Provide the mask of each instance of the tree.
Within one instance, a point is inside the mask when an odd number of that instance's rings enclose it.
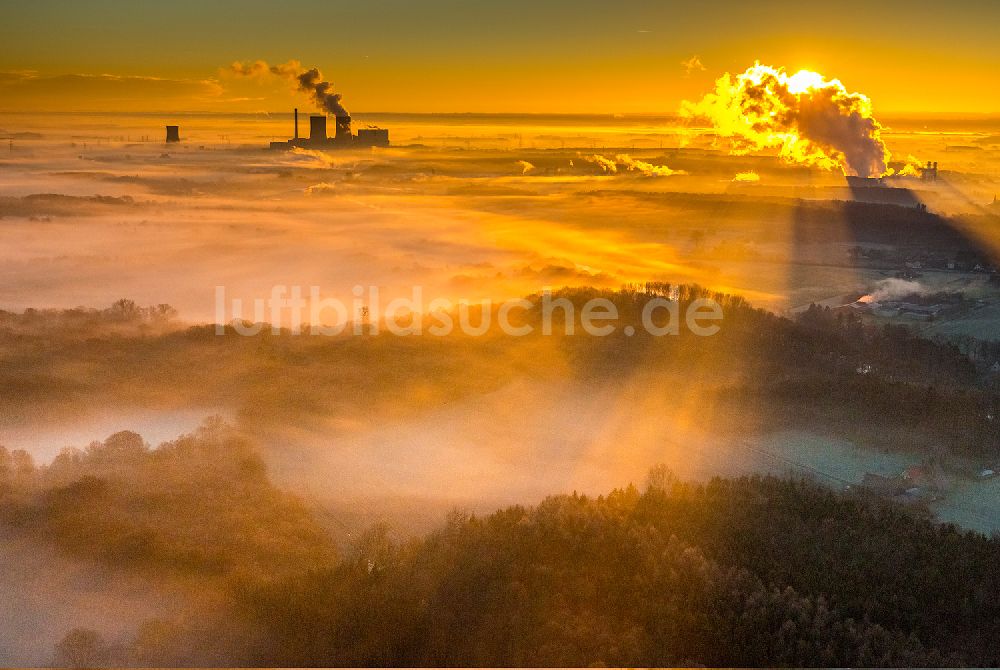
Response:
[[[665,492],[669,492],[678,481],[674,472],[665,464],[661,464],[654,465],[649,471],[646,478],[646,486],[647,490],[657,490]]]

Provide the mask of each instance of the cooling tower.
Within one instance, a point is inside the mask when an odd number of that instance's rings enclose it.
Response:
[[[327,119],[325,115],[310,115],[310,142],[324,142],[327,138]]]
[[[340,141],[348,141],[352,139],[351,124],[351,116],[336,116],[336,133],[335,138]]]

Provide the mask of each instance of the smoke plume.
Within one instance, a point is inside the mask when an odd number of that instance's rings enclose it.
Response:
[[[248,63],[238,62],[231,63],[230,72],[238,76],[253,77],[264,77],[270,75],[281,77],[295,82],[297,90],[310,96],[314,103],[323,111],[338,116],[349,116],[348,112],[341,103],[342,95],[334,90],[333,85],[325,79],[318,68],[304,68],[298,60],[290,60],[284,64],[270,65],[262,59]]]
[[[818,73],[805,70],[789,75],[781,68],[775,68],[758,63],[736,76],[727,73],[717,80],[715,91],[706,95],[698,103],[684,102],[680,113],[688,118],[709,120],[720,135],[730,141],[732,153],[742,154],[766,148],[777,148],[785,160],[831,169],[839,168],[847,175],[874,177],[886,174],[890,155],[880,135],[882,125],[873,117],[871,100],[861,93],[851,92],[837,79],[828,80]]]
[[[638,172],[647,177],[665,177],[675,175],[686,175],[687,171],[679,170],[674,170],[665,165],[656,165],[632,158],[629,154],[618,154],[613,159],[597,154],[592,155],[580,155],[584,160],[598,166],[606,174],[618,174],[620,166],[630,172]]]
[[[629,171],[636,171],[648,177],[663,177],[675,175],[686,175],[688,172],[681,170],[674,170],[665,165],[655,165],[648,162],[635,159],[627,154],[618,154],[615,158],[616,162],[624,167]]]
[[[870,295],[871,301],[878,302],[894,300],[898,300],[911,295],[924,295],[930,293],[929,289],[924,285],[919,282],[894,278],[888,278],[877,283],[875,288]]]
[[[605,174],[617,174],[618,170],[617,165],[614,161],[598,154],[582,156],[585,161],[598,165]]]

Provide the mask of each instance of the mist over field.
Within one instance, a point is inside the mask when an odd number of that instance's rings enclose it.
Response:
[[[391,128],[390,148],[267,150],[267,141],[291,135],[291,115],[0,113],[0,239],[0,560],[5,604],[0,609],[0,663],[5,665],[626,664],[751,664],[775,659],[779,644],[751,658],[709,652],[726,646],[697,632],[714,626],[684,619],[682,595],[648,609],[624,607],[637,594],[685,585],[711,621],[713,602],[766,603],[759,608],[815,632],[785,664],[996,664],[997,605],[988,603],[1000,520],[1000,480],[976,477],[1000,464],[1000,289],[996,261],[1000,248],[1000,123],[993,117],[882,118],[881,140],[902,165],[939,161],[934,181],[909,173],[863,189],[821,165],[790,162],[773,147],[733,156],[719,128],[673,116],[354,115],[354,122]],[[537,299],[547,290],[581,310],[588,299],[608,300],[622,317],[608,336],[541,332],[539,308],[523,309],[522,323],[540,326],[523,338],[500,333],[496,312],[502,300]],[[494,318],[481,336],[373,333],[383,314],[356,310],[359,286],[367,309],[403,298],[414,321],[491,300],[475,316]],[[721,304],[720,334],[651,336],[640,329],[642,308],[653,299]],[[918,621],[858,596],[865,584],[886,580],[885,599],[904,587],[874,567],[897,544],[896,562],[939,567],[912,606],[935,612]],[[769,495],[786,515],[789,547],[729,541],[701,508],[760,539],[769,511],[741,512]],[[348,305],[348,313],[253,310],[277,285]],[[623,562],[616,536],[666,560],[631,567],[639,583],[600,572]],[[837,543],[869,561],[827,591],[810,566],[852,560]],[[890,481],[914,469],[934,474],[934,487],[908,479],[888,496],[859,490],[872,474]],[[604,561],[569,563],[576,549],[557,529],[580,529]],[[631,588],[610,599],[581,587],[594,577]],[[767,549],[791,555],[788,573],[767,569]],[[492,607],[507,619],[495,642],[483,613]],[[307,325],[346,325],[337,336],[309,334]],[[162,143],[166,123],[180,124],[181,143]],[[501,575],[481,590],[468,575]],[[551,602],[530,601],[531,587],[553,594]],[[872,546],[858,536],[892,527]],[[267,322],[251,337],[239,333],[254,322]],[[569,612],[559,631],[550,612]],[[761,622],[761,641],[779,639]]]

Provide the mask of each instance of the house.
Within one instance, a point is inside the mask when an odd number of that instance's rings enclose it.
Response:
[[[946,479],[942,464],[937,458],[931,458],[916,466],[912,466],[908,468],[901,474],[901,478],[906,482],[908,486],[916,486],[934,491],[941,490],[946,483]]]

